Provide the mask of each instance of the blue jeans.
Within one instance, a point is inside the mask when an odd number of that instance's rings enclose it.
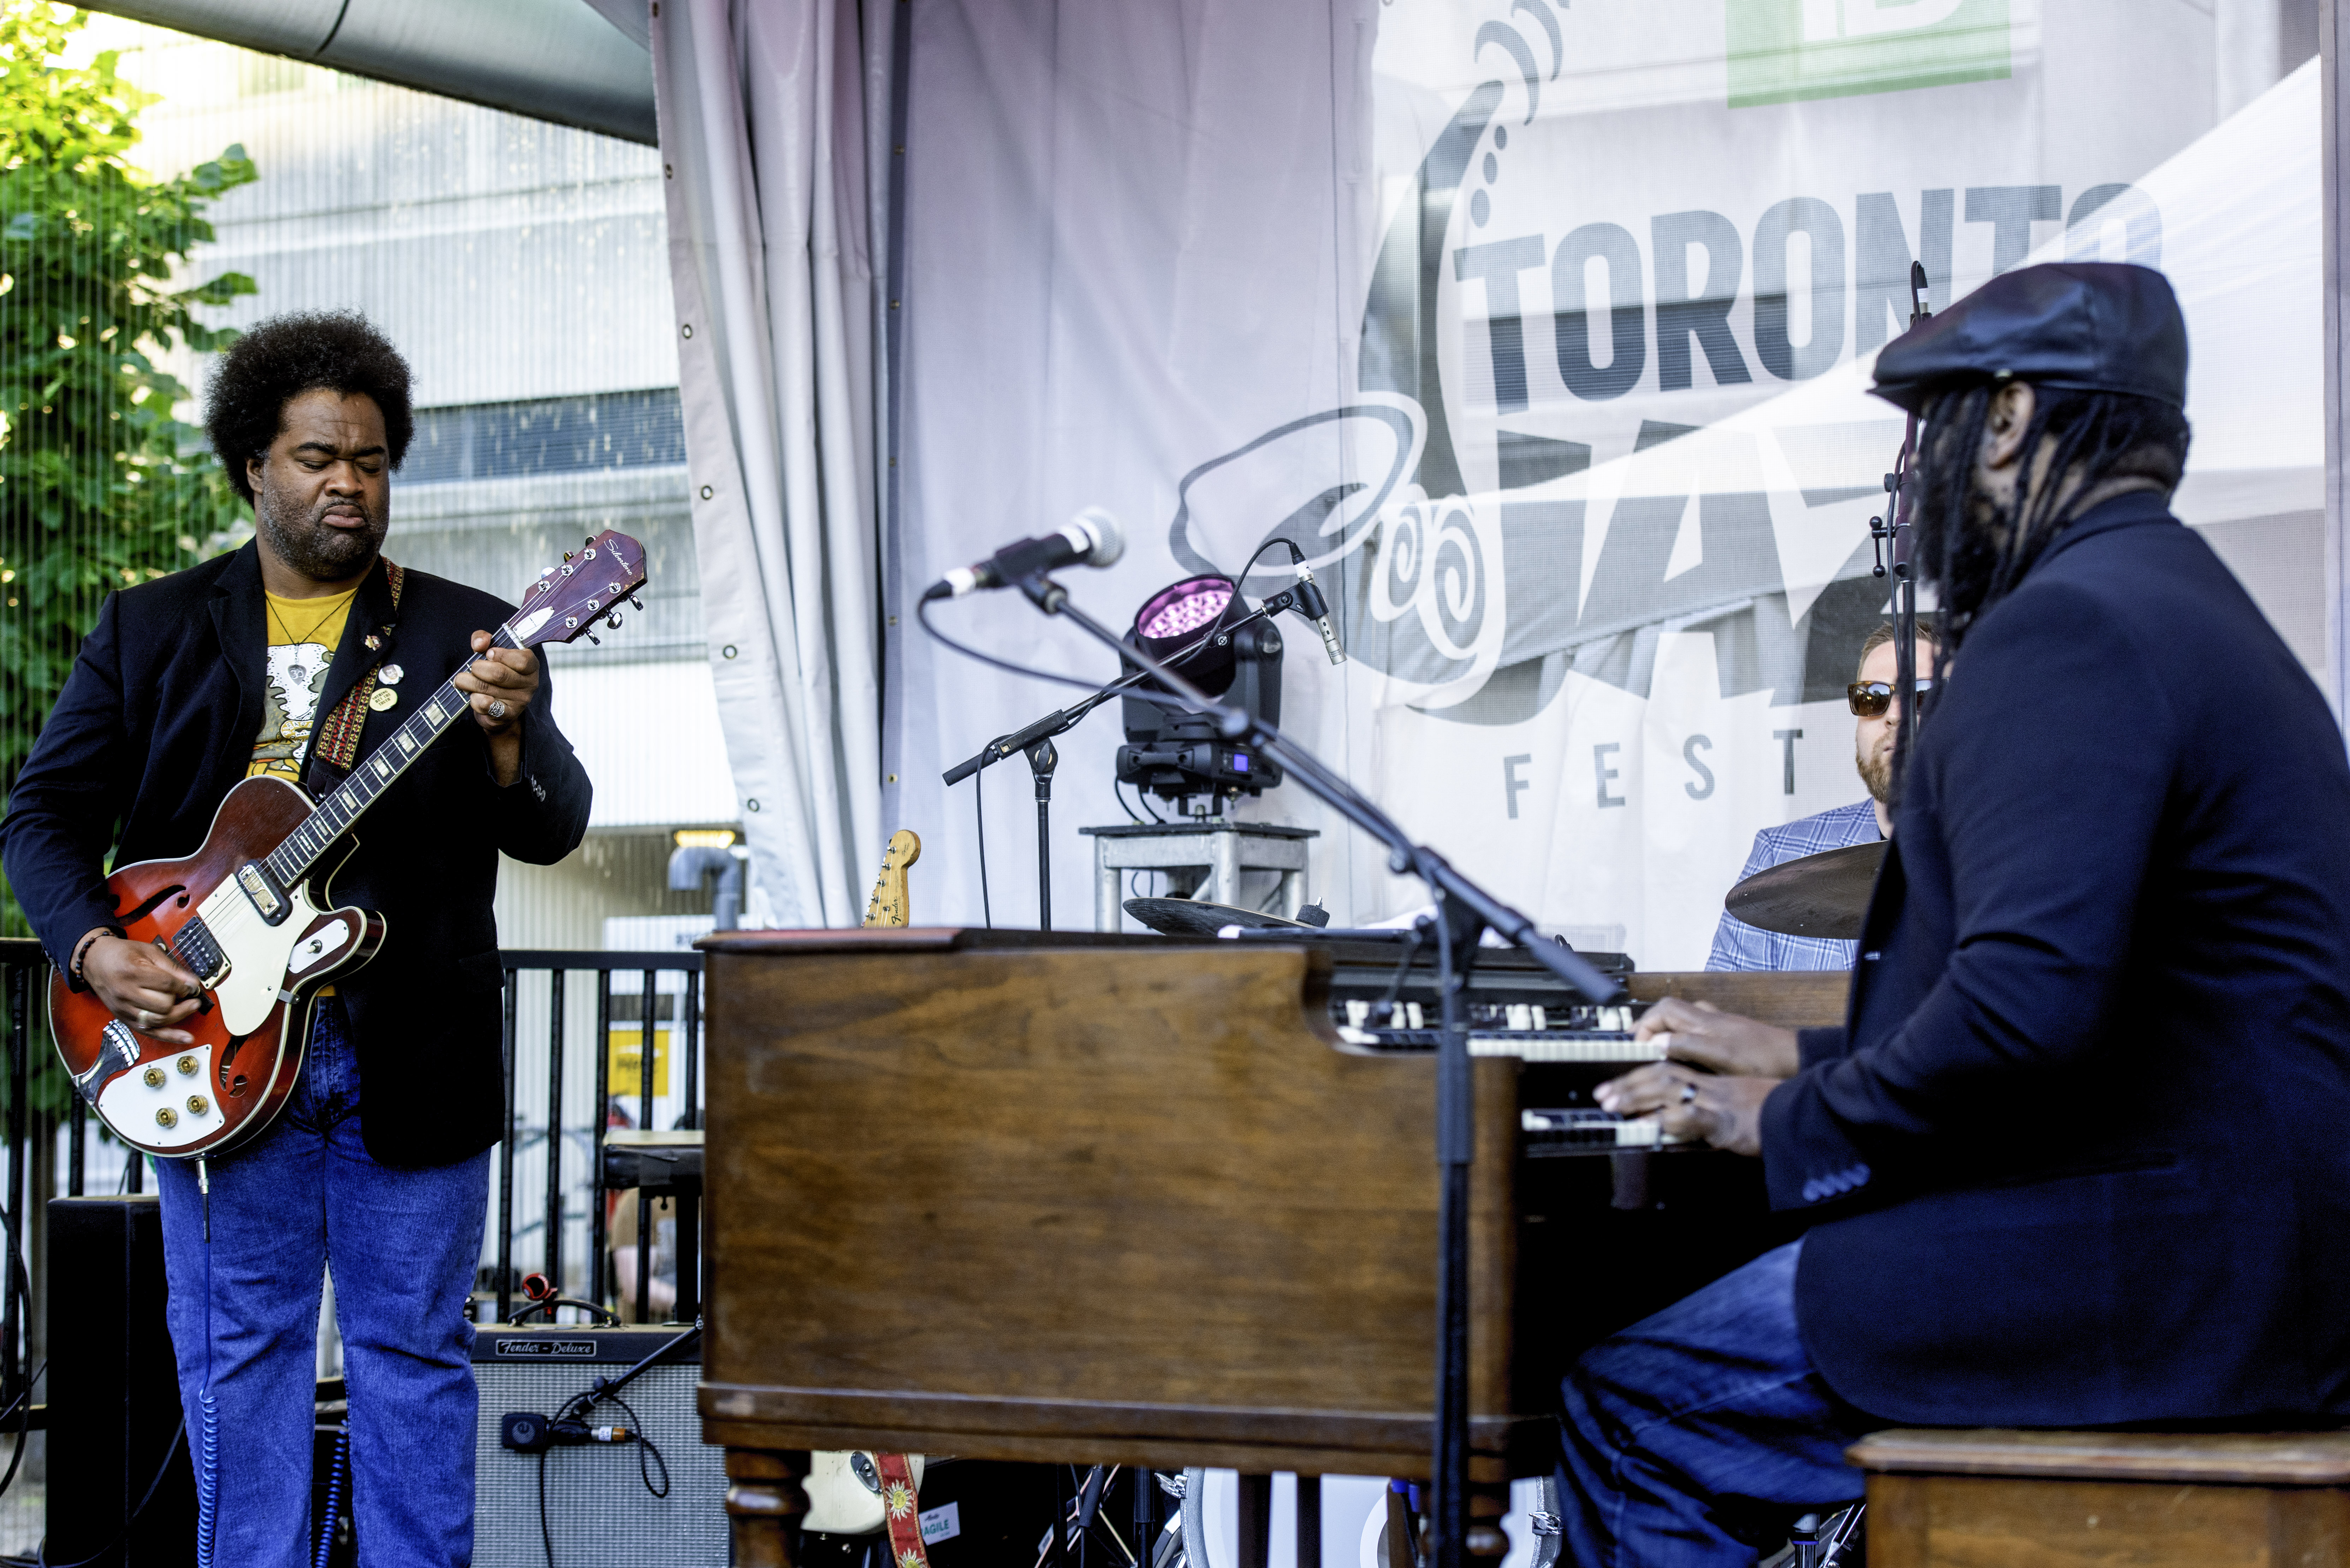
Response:
[[[1559,1491],[1567,1560],[1585,1568],[1751,1568],[1762,1552],[1785,1542],[1792,1521],[1804,1511],[1843,1507],[1862,1498],[1862,1476],[1843,1462],[1842,1449],[1866,1433],[1885,1427],[1839,1399],[1808,1360],[1797,1331],[1793,1288],[1801,1241],[1779,1248],[1587,1351],[1565,1379]]]
[[[192,1452],[203,1489],[203,1399],[209,1391],[218,1447],[213,1562],[219,1568],[308,1568],[317,1326],[326,1271],[333,1272],[349,1396],[353,1505],[360,1563],[367,1568],[463,1568],[472,1558],[477,1396],[469,1356],[474,1333],[462,1313],[475,1274],[486,1210],[489,1154],[448,1167],[410,1169],[377,1165],[361,1144],[360,1086],[342,1003],[331,998],[318,1005],[303,1079],[276,1124],[257,1141],[210,1165],[210,1247],[194,1161],[158,1161],[172,1335]]]

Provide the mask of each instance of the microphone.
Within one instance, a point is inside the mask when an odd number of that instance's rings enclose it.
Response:
[[[1074,564],[1107,568],[1123,555],[1124,532],[1115,518],[1101,509],[1090,507],[1077,513],[1061,531],[1038,537],[1021,540],[1002,548],[985,561],[951,570],[923,593],[924,601],[962,597],[975,591],[1009,586],[1033,576]]]
[[[1334,665],[1343,664],[1347,659],[1330,616],[1329,607],[1305,562],[1301,558],[1294,566],[1298,582],[1295,593],[1301,609],[1318,629],[1330,662]]]

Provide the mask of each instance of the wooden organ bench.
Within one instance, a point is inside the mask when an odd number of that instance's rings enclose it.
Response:
[[[1866,1472],[1866,1551],[1869,1568],[2334,1568],[2350,1561],[2350,1432],[2264,1434],[1896,1429],[1875,1434],[1846,1451],[1851,1462]]]

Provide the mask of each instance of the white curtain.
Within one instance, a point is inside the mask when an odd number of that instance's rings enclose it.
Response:
[[[659,0],[650,17],[693,514],[708,646],[739,807],[768,916],[785,926],[855,925],[862,909],[860,879],[881,846],[877,644],[875,215],[884,210],[868,166],[868,69],[888,82],[889,5],[875,5],[877,27],[863,27],[856,0]]]

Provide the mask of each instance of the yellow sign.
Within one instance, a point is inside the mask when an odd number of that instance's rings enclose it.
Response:
[[[641,1025],[635,1023],[611,1024],[608,1042],[608,1089],[610,1094],[633,1106],[641,1093]],[[655,1026],[653,1072],[654,1093],[660,1096],[668,1094],[671,1026],[658,1022]]]

